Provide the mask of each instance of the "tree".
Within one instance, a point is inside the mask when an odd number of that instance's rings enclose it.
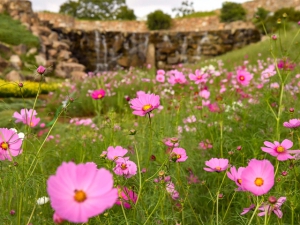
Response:
[[[221,11],[220,18],[221,22],[230,22],[240,20],[245,20],[246,16],[246,12],[242,5],[237,3],[231,2],[224,2],[222,6]]]
[[[194,3],[193,2],[189,2],[188,0],[181,2],[181,7],[175,8],[172,9],[173,12],[177,12],[176,15],[176,17],[182,17],[186,16],[195,12],[193,6]]]
[[[60,6],[60,13],[63,13],[74,16],[77,18],[82,19],[104,20],[111,20],[116,18],[116,12],[120,7],[125,6],[125,0],[79,0],[75,1],[69,0],[67,2]]]
[[[167,29],[171,27],[171,24],[172,20],[170,15],[166,14],[162,11],[161,10],[157,10],[147,15],[147,25],[150,30],[156,30]]]
[[[135,15],[133,10],[128,8],[127,6],[122,6],[117,10],[116,15],[116,19],[119,20],[136,20],[136,15]]]

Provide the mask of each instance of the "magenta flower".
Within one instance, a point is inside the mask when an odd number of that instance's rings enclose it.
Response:
[[[87,223],[88,219],[102,213],[107,209],[111,208],[115,203],[118,197],[118,192],[116,188],[113,188],[113,176],[109,171],[103,168],[97,169],[92,163],[75,165],[73,162],[64,162],[58,168],[55,175],[50,176],[47,182],[47,191],[49,195],[51,204],[52,207],[59,216],[65,220],[75,223]]]
[[[37,71],[36,69],[37,73],[40,73],[38,74],[43,75],[45,73],[46,69],[46,68],[42,66],[38,66]]]
[[[262,206],[258,208],[258,209],[263,212],[258,213],[258,216],[265,216],[266,213],[271,214],[271,212],[274,212],[277,216],[278,218],[282,218],[283,214],[281,210],[281,208],[282,204],[286,201],[286,197],[281,197],[277,200],[274,196],[270,196],[269,199],[269,203],[263,203]]]
[[[111,146],[109,146],[107,150],[107,155],[106,155],[108,159],[114,161],[112,160],[116,160],[119,157],[123,157],[126,153],[127,155],[128,150],[123,148],[120,146],[116,146],[115,148]]]
[[[171,138],[166,138],[164,142],[165,145],[169,147],[178,147],[179,146],[179,142],[178,138],[173,137]]]
[[[242,85],[244,86],[248,86],[253,77],[254,76],[247,71],[242,69],[238,69],[240,70],[237,70],[237,77],[236,77],[238,82]]]
[[[134,114],[140,116],[144,116],[148,113],[149,113],[153,110],[158,108],[160,105],[160,97],[154,94],[139,94],[137,98],[132,99],[130,102],[130,107],[134,110],[133,113]]]
[[[211,143],[207,138],[205,141],[201,141],[199,144],[199,148],[204,150],[209,149],[213,147]]]
[[[237,171],[233,165],[230,169],[230,172],[227,172],[227,174],[228,178],[234,181],[238,187],[237,191],[243,191],[242,182],[241,176],[243,171],[246,168],[242,167],[239,167]]]
[[[229,160],[227,159],[219,158],[221,159],[217,158],[213,158],[208,161],[205,161],[205,165],[209,167],[210,168],[204,168],[205,171],[212,172],[220,172],[226,170],[228,167]]]
[[[126,187],[120,188],[122,187],[118,186],[119,198],[116,202],[115,204],[120,205],[121,205],[121,200],[122,202],[124,207],[128,209],[131,208],[131,205],[136,203],[138,195],[133,191],[131,190]]]
[[[24,136],[24,134],[20,133],[19,135],[14,129],[0,128],[0,160],[6,160],[6,159],[10,161],[12,160],[12,157],[17,156],[22,153],[22,144]]]
[[[240,214],[243,215],[247,213],[253,209],[255,208],[255,204],[251,204],[248,208],[244,208],[242,213]]]
[[[287,58],[284,58],[280,60],[277,65],[279,69],[284,69],[282,70],[290,71],[294,70],[294,69],[296,65],[296,64],[292,62]]]
[[[284,122],[283,125],[284,127],[289,128],[295,128],[300,127],[300,119],[290,119],[289,122]]]
[[[245,190],[249,191],[255,195],[259,196],[265,194],[273,187],[274,183],[274,168],[270,161],[266,160],[260,160],[252,159],[249,163],[247,167],[243,170],[241,177],[242,183],[242,188]]]
[[[32,127],[34,127],[40,122],[40,118],[38,118],[36,117],[37,113],[35,110],[31,109],[21,109],[20,113],[16,112],[14,112],[13,117],[14,118],[16,119],[15,123],[23,122],[21,123],[28,125]]]
[[[191,74],[193,73],[189,74],[189,76],[190,80],[195,81],[195,84],[204,83],[208,82],[207,81],[208,75],[207,73],[203,73],[201,70],[197,69],[195,72],[195,74]]]
[[[125,178],[129,178],[133,176],[137,173],[137,167],[135,163],[127,159],[130,157],[126,157],[128,158],[118,158],[116,161],[116,165],[113,169],[115,173],[116,174],[120,176],[124,176]]]
[[[183,162],[187,160],[188,156],[187,157],[185,149],[181,148],[174,148],[171,153],[170,156],[172,161],[177,162]]]
[[[98,100],[104,98],[106,93],[105,90],[101,89],[97,90],[95,90],[91,93],[91,97],[96,100]]]
[[[296,154],[300,153],[300,150],[287,150],[293,146],[293,142],[287,139],[286,139],[281,143],[275,141],[274,144],[265,140],[264,145],[268,147],[261,147],[262,151],[266,152],[275,157],[277,157],[277,160],[282,161],[284,161],[290,159],[294,159],[294,156],[290,155],[291,154]]]

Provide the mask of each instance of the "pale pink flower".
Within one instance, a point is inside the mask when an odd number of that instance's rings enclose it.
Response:
[[[263,71],[262,70],[261,76],[265,79],[267,79],[275,75],[276,73],[275,67],[274,65],[270,65],[268,68]]]
[[[163,75],[164,76],[165,75],[165,71],[161,69],[156,71],[158,72],[155,74],[159,75]]]
[[[177,200],[179,197],[179,195],[178,191],[175,190],[175,186],[173,182],[171,181],[170,181],[166,183],[166,189],[169,194],[171,194],[171,196],[173,200]]]
[[[269,199],[269,203],[263,203],[261,207],[258,208],[258,209],[263,212],[258,213],[258,216],[265,216],[265,215],[267,212],[269,216],[273,211],[277,216],[278,218],[282,218],[283,214],[281,210],[281,208],[282,204],[286,201],[286,197],[281,197],[277,200],[274,196],[270,196]]]
[[[119,157],[123,157],[126,153],[127,155],[128,150],[123,148],[120,146],[116,146],[115,148],[111,146],[109,146],[107,150],[107,155],[106,155],[108,159],[113,161],[114,160],[118,159]]]
[[[244,86],[248,86],[253,77],[254,76],[247,71],[242,69],[238,69],[240,70],[237,70],[237,77],[236,77],[238,82],[242,85]]]
[[[284,127],[291,128],[295,128],[300,127],[300,119],[290,119],[289,122],[284,122],[283,125]]]
[[[102,213],[114,205],[118,197],[118,192],[116,188],[113,188],[113,177],[111,173],[104,168],[98,169],[92,164],[76,164],[72,162],[64,162],[58,168],[55,175],[50,176],[47,182],[47,191],[50,198],[50,202],[52,207],[59,217],[64,219],[73,223],[87,223],[89,218],[93,217]]]
[[[188,156],[187,157],[185,149],[181,148],[173,148],[173,149],[170,155],[172,161],[177,162],[183,162],[187,160]]]
[[[300,150],[287,150],[289,149],[293,146],[293,142],[287,139],[285,139],[280,143],[276,141],[273,143],[266,141],[265,140],[264,145],[268,147],[262,147],[261,146],[262,151],[266,152],[275,157],[280,161],[284,161],[290,159],[294,159],[294,156],[290,155],[291,154],[296,154],[300,153]]]
[[[97,90],[95,90],[91,93],[91,97],[96,100],[98,100],[104,98],[106,93],[105,90],[101,89]]]
[[[217,158],[212,158],[208,161],[205,161],[205,165],[209,167],[210,168],[204,168],[205,171],[212,172],[220,172],[226,170],[228,167],[229,160],[227,159],[219,158],[221,159]]]
[[[201,141],[199,144],[200,149],[207,150],[205,149],[209,149],[213,147],[211,143],[207,138],[205,141]]]
[[[178,138],[173,138],[175,137],[171,138],[167,138],[165,139],[164,144],[168,146],[169,147],[178,147],[179,146],[179,142]]]
[[[149,113],[153,110],[158,108],[160,105],[160,98],[158,95],[152,94],[139,94],[137,98],[132,99],[130,102],[130,107],[134,110],[133,113],[134,114],[140,116],[144,116],[148,113]]]
[[[135,163],[129,160],[127,159],[129,158],[118,158],[116,161],[116,165],[113,169],[115,173],[116,174],[120,176],[124,176],[125,178],[129,178],[135,175],[136,175],[137,171],[137,167]]]
[[[23,122],[21,123],[28,125],[32,127],[35,127],[39,122],[40,120],[41,119],[36,117],[37,113],[36,110],[30,109],[21,109],[20,113],[16,112],[14,112],[13,116],[16,120],[15,123]]]
[[[168,82],[173,85],[178,83],[179,84],[184,84],[186,83],[186,79],[183,73],[176,70],[174,70],[172,75],[170,75],[169,79],[168,77]]]
[[[118,186],[119,198],[116,202],[115,204],[120,205],[121,205],[121,201],[125,208],[130,209],[132,204],[135,204],[137,200],[137,195],[134,191],[129,189],[126,187],[122,187]]]
[[[243,171],[241,176],[242,184],[243,189],[248,191],[252,193],[257,196],[265,194],[273,187],[274,183],[274,168],[270,161],[266,160],[260,160],[252,159],[249,163],[248,165]]]
[[[18,134],[15,129],[0,128],[0,160],[6,160],[6,159],[10,161],[12,160],[12,157],[17,156],[22,153],[22,145],[24,137],[24,134],[22,133]]]

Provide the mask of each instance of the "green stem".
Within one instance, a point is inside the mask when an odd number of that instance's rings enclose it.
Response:
[[[136,206],[139,200],[141,195],[142,185],[142,179],[141,174],[140,163],[138,149],[137,151],[136,145],[134,145],[135,147],[135,151],[137,159],[138,172],[139,176],[139,187],[137,199],[135,204]]]
[[[149,214],[147,219],[144,223],[144,225],[146,225],[148,221],[151,217],[152,215],[156,210],[159,205],[160,202],[162,198],[160,197],[157,203],[154,208],[150,214],[150,216]],[[164,191],[164,193],[163,196],[164,194],[163,198],[164,200],[165,193]]]
[[[258,209],[262,202],[260,203],[259,204],[258,197],[259,196],[255,196],[257,197],[257,201],[256,204],[257,204],[255,209],[248,223],[248,225],[251,225],[251,223]]]
[[[127,225],[129,225],[126,214],[124,209],[123,202],[121,199],[120,203],[121,201],[121,206],[124,217]]]
[[[225,212],[225,215],[223,217],[223,222],[226,217],[227,213],[234,198],[236,193],[236,191],[235,191],[229,203]]]

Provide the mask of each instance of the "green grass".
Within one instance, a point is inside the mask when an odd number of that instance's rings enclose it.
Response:
[[[187,15],[180,17],[175,18],[175,19],[190,18],[200,18],[209,16],[213,16],[216,15],[215,11],[198,11],[200,12],[195,12],[188,15]]]
[[[0,14],[0,42],[2,42],[6,43],[10,45],[15,45],[24,44],[29,47],[38,47],[39,45],[39,39],[35,36],[29,31],[28,31],[24,25],[22,25],[20,21],[14,20],[8,15],[4,14]]]

